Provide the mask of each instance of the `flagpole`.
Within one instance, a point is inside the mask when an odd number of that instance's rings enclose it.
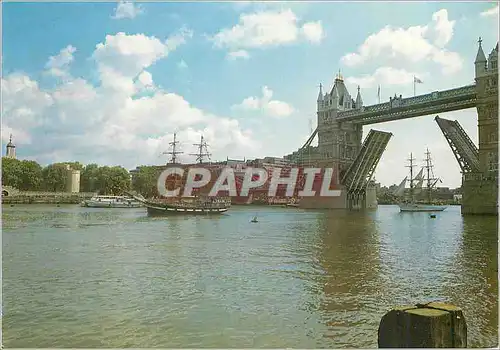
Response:
[[[413,83],[414,97],[416,96],[416,80],[414,75]]]

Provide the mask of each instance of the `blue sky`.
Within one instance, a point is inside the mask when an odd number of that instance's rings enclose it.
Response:
[[[353,96],[359,83],[365,105],[377,103],[377,85],[381,84],[381,99],[386,100],[395,94],[413,95],[412,75],[417,74],[425,83],[417,85],[418,94],[472,83],[478,36],[482,36],[484,50],[488,54],[498,41],[498,9],[493,2],[457,3],[260,3],[3,3],[2,150],[12,131],[19,158],[36,160],[44,164],[59,161],[94,162],[131,168],[141,164],[160,164],[167,160],[162,154],[176,131],[186,154],[194,151],[192,144],[203,134],[207,138],[215,159],[272,156],[281,156],[300,148],[309,135],[310,125],[316,126],[316,100],[319,82],[330,89],[337,71],[341,71]],[[399,182],[405,175],[404,161],[412,151],[420,161],[427,146],[434,155],[437,175],[443,178],[444,185],[455,187],[460,185],[459,167],[433,119],[429,117],[366,126],[365,135],[370,128],[393,132],[393,137],[376,171],[376,179],[384,184]],[[457,119],[477,144],[477,113],[474,109],[441,115],[445,118]],[[344,57],[360,50],[368,55],[355,60]]]

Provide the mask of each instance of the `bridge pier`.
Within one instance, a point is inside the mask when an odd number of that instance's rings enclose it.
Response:
[[[467,173],[469,174],[464,174],[462,184],[462,200],[461,211],[462,215],[498,215],[498,179],[491,177],[490,178],[486,177],[481,173]]]
[[[354,192],[349,192],[347,196],[347,208],[351,210],[357,210],[364,209],[366,206],[366,192],[364,191],[358,191]]]

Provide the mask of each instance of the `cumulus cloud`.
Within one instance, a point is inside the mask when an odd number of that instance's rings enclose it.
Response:
[[[117,19],[132,19],[141,14],[145,12],[144,11],[142,7],[138,5],[136,5],[132,2],[130,1],[119,1],[119,2],[115,10],[115,12],[112,18]]]
[[[259,48],[277,46],[297,42],[302,36],[307,40],[316,43],[322,39],[323,33],[321,22],[307,22],[300,25],[298,18],[291,9],[275,11],[277,10],[261,11],[253,13],[241,14],[239,18],[239,23],[230,28],[226,28],[221,30],[211,38],[215,46],[220,48],[224,47],[229,48],[233,53],[245,49]]]
[[[403,60],[410,63],[415,63],[423,61],[430,61],[439,64],[442,68],[443,73],[448,74],[452,74],[460,70],[463,65],[463,61],[458,53],[449,51],[444,48],[452,39],[455,22],[448,19],[448,13],[446,9],[441,9],[433,14],[431,22],[423,26],[417,26],[406,28],[394,28],[390,26],[386,26],[378,32],[369,36],[359,48],[357,52],[348,54],[342,57],[341,62],[348,66],[357,66],[375,58],[382,58],[389,61],[392,60],[399,61]]]
[[[358,85],[364,88],[369,88],[374,87],[380,84],[385,86],[394,85],[411,85],[413,82],[414,76],[421,78],[425,78],[427,75],[423,73],[410,72],[403,69],[398,69],[390,67],[379,67],[373,74],[369,74],[363,75],[356,77],[350,77],[346,78],[346,83],[354,85]]]
[[[165,57],[181,43],[178,33],[165,41],[141,34],[133,35],[119,34],[106,36],[103,42],[97,45],[92,55],[96,63],[101,84],[95,85],[83,79],[70,76],[52,89],[43,89],[36,81],[24,74],[16,73],[2,78],[3,107],[2,131],[8,133],[13,132],[17,144],[37,143],[33,157],[43,163],[73,160],[106,164],[120,164],[131,167],[141,164],[157,164],[165,161],[158,158],[167,147],[175,130],[188,146],[199,140],[201,133],[206,137],[215,156],[223,157],[247,155],[259,147],[249,131],[242,129],[237,120],[212,114],[193,106],[181,96],[155,86],[153,77],[148,69],[152,64]],[[147,90],[149,94],[139,94]]]
[[[499,15],[499,5],[497,4],[496,6],[488,10],[483,11],[480,15],[484,17],[497,16]]]
[[[314,43],[320,43],[322,39],[323,39],[325,35],[323,29],[321,21],[318,21],[314,22],[308,22],[302,25],[302,26],[301,30],[303,35],[310,41]]]
[[[68,46],[60,50],[59,54],[54,56],[49,57],[49,59],[45,66],[46,70],[46,73],[56,77],[60,77],[63,78],[69,76],[69,70],[70,64],[75,60],[73,55],[76,51],[76,48],[69,44]]]
[[[292,106],[285,102],[277,100],[272,100],[273,91],[266,86],[262,87],[262,97],[251,96],[244,99],[240,104],[231,106],[234,109],[239,110],[256,111],[260,111],[272,117],[286,117],[290,115],[294,112],[294,108]]]

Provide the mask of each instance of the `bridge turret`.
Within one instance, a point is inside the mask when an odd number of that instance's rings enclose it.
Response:
[[[358,85],[356,101],[355,103],[355,107],[356,109],[360,109],[363,105],[363,103],[360,92],[360,86]]]
[[[487,60],[481,45],[482,41],[481,37],[478,41],[479,45],[478,50],[474,64],[475,64],[475,72],[476,78],[485,74],[487,69]]]
[[[317,110],[319,110],[323,108],[323,103],[324,99],[323,98],[322,85],[320,82],[319,88],[319,92],[317,100]]]
[[[498,69],[498,42],[496,46],[489,55],[488,60],[488,71],[494,71]]]
[[[335,81],[334,85],[330,94],[331,96],[332,106],[334,109],[338,109],[339,103],[339,93],[336,81]]]

